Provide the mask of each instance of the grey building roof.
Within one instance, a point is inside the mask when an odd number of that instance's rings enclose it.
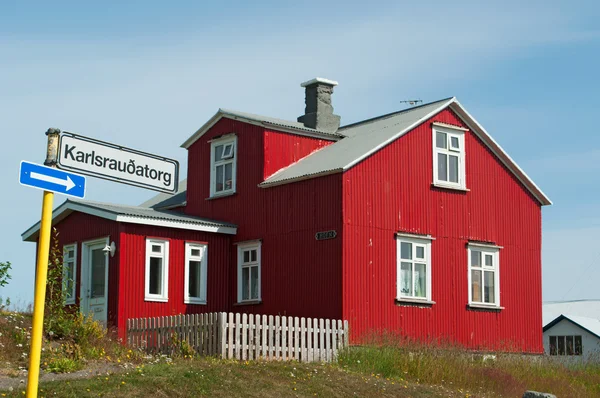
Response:
[[[236,225],[229,223],[187,215],[177,212],[166,210],[158,210],[146,207],[136,206],[129,206],[98,202],[68,199],[53,211],[53,225],[57,223],[75,211],[107,219],[118,222],[149,225],[181,229],[202,231],[231,234],[235,234],[237,229]],[[39,232],[40,224],[39,221],[22,234],[22,239],[26,241],[36,241]]]
[[[600,320],[598,319],[586,317],[567,314],[561,314],[543,327],[543,331],[546,332],[561,321],[565,319],[589,332],[599,338],[600,338]]]
[[[163,210],[171,209],[177,207],[185,206],[187,202],[186,200],[187,186],[187,179],[181,180],[178,185],[178,190],[175,194],[163,193],[158,194],[154,196],[148,200],[139,205],[140,207],[144,207],[156,209],[165,209]]]
[[[449,98],[387,115],[342,127],[338,130],[343,133],[346,137],[316,152],[283,169],[266,179],[261,185],[271,185],[291,180],[345,170],[352,166],[359,160],[374,152],[397,138],[421,120],[429,118],[431,114],[441,111],[453,99]]]
[[[600,300],[587,299],[589,300],[549,301],[551,302],[544,302],[542,307],[543,325],[544,326],[551,322],[562,314],[568,314],[571,316],[578,316],[600,320]]]

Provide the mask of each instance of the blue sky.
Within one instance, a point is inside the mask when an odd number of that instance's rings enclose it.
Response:
[[[75,1],[37,2],[0,2],[0,116],[4,151],[0,161],[0,178],[5,187],[0,198],[0,260],[13,262],[13,282],[0,290],[0,295],[25,304],[32,299],[35,245],[20,241],[20,233],[39,219],[41,192],[17,185],[19,160],[44,161],[46,128],[55,127],[180,160],[185,177],[186,151],[178,146],[221,107],[295,120],[303,112],[304,100],[300,82],[319,76],[340,81],[333,98],[335,110],[345,124],[401,109],[401,100],[419,98],[426,102],[455,95],[556,204],[543,210],[543,294],[545,300],[600,298],[596,287],[600,278],[600,133],[595,125],[600,105],[598,67],[600,60],[600,5],[593,1],[567,2],[505,1],[494,5],[479,1],[435,2],[368,2],[312,2],[177,2],[177,7],[163,2],[141,1],[92,3]],[[87,199],[136,205],[152,196],[153,192],[90,178]],[[64,200],[57,195],[55,206]]]

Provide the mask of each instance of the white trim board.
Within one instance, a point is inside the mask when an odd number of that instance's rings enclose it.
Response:
[[[130,215],[123,215],[77,203],[67,200],[53,211],[52,224],[54,225],[75,211],[118,222],[165,227],[171,228],[219,233],[234,235],[238,232],[236,227],[195,224],[181,221],[160,219]],[[23,241],[34,241],[40,228],[40,223],[38,222],[27,230],[21,235]]]

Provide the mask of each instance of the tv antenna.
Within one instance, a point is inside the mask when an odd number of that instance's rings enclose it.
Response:
[[[414,106],[420,103],[423,103],[423,101],[419,99],[414,99],[410,100],[404,100],[399,102],[401,103],[405,103],[411,105],[409,106]]]

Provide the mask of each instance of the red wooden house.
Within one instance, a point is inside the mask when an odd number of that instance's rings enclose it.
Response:
[[[474,349],[506,349],[542,354],[541,233],[541,207],[552,203],[455,98],[449,98],[341,127],[330,103],[335,82],[318,78],[302,84],[306,91],[306,111],[296,122],[221,109],[182,145],[188,152],[188,177],[177,195],[160,194],[138,207],[68,200],[54,211],[54,222],[65,250],[65,274],[75,282],[66,284],[68,302],[117,328],[123,337],[128,318],[215,311],[224,311],[347,319],[355,342],[372,331],[389,330],[413,337],[445,339]],[[23,240],[37,241],[39,224],[23,233]]]

